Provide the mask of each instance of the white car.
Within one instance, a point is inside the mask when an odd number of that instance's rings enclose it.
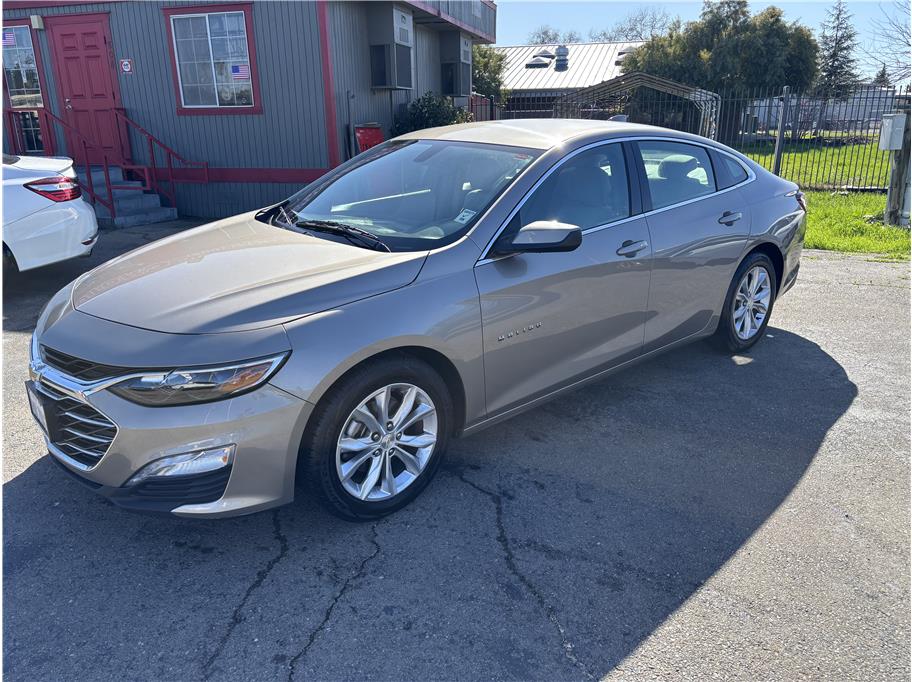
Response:
[[[40,157],[3,155],[2,177],[3,185],[2,234],[4,269],[13,268],[23,271],[76,257],[90,254],[98,238],[98,228],[94,208],[82,198],[82,193],[77,181],[72,159],[61,157]]]

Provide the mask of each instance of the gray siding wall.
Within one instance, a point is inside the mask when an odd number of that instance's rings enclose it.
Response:
[[[413,52],[415,71],[415,95],[420,96],[429,91],[439,93],[441,88],[440,42],[438,32],[430,28],[416,26],[415,36],[416,44]]]
[[[335,103],[339,122],[339,136],[342,158],[348,158],[346,139],[350,134],[349,126],[372,122],[380,124],[387,138],[395,114],[400,106],[408,102],[414,96],[411,90],[375,90],[371,88],[368,25],[368,9],[365,2],[330,2],[328,6],[331,58],[333,69]]]
[[[109,13],[115,59],[133,58],[135,74],[117,74],[122,100],[127,115],[188,160],[208,162],[213,168],[325,168],[330,164],[324,113],[324,92],[317,6],[314,2],[253,1],[253,27],[263,115],[178,116],[170,53],[163,7],[204,5],[204,0],[188,2],[110,2],[3,10],[5,19],[87,13]],[[350,125],[379,122],[388,138],[394,118],[410,100],[429,91],[440,92],[439,34],[434,28],[416,25],[413,55],[414,89],[394,91],[371,89],[367,3],[334,1],[327,3],[329,38],[341,159],[348,158]],[[177,184],[178,207],[182,214],[218,218],[271,203],[299,189],[296,185],[264,183]],[[495,11],[483,3],[481,23],[472,13],[472,2],[428,2],[469,25],[478,25],[493,34]],[[34,32],[44,65],[49,110],[61,114],[47,31]],[[147,150],[144,138],[131,134],[134,161],[146,164]],[[67,154],[62,130],[55,133],[58,154]],[[405,3],[401,7],[418,13]]]
[[[127,115],[184,157],[194,161],[207,161],[212,168],[325,168],[329,165],[323,102],[324,94],[316,4],[256,1],[253,8],[253,27],[263,115],[178,116],[165,17],[161,8],[194,3],[125,2],[4,10],[4,18],[20,18],[35,14],[46,16],[83,13],[108,13],[115,57],[134,59],[134,75],[117,74],[121,97]],[[177,184],[178,206],[182,214],[209,217],[220,217],[270,203],[296,191],[301,186],[264,183],[215,183],[207,185]],[[50,110],[59,115],[60,109],[47,31],[36,31],[44,65]],[[144,138],[131,134],[132,150],[136,163],[146,163],[148,154]],[[67,154],[64,137],[59,129],[55,135],[58,153]]]
[[[379,123],[388,139],[395,118],[409,102],[428,91],[440,92],[441,84],[439,34],[434,28],[415,25],[415,45],[412,53],[414,80],[414,88],[410,90],[385,90],[371,89],[367,2],[332,2],[328,5],[330,29],[330,40],[337,114],[339,121],[339,135],[342,158],[348,158],[349,145],[354,149],[348,138],[353,126],[364,123]],[[411,10],[407,5],[401,5],[402,9]]]

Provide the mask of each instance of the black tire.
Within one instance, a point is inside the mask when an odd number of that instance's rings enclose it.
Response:
[[[15,258],[9,248],[3,243],[3,255],[2,268],[4,277],[14,275],[19,272],[17,263],[16,263]]]
[[[385,358],[356,367],[331,388],[315,409],[302,442],[298,468],[298,481],[318,498],[330,512],[344,519],[354,521],[366,521],[382,517],[400,509],[416,498],[433,478],[443,459],[453,425],[453,410],[452,399],[445,383],[436,371],[420,360],[404,354]],[[336,468],[336,447],[339,436],[353,410],[372,393],[388,385],[397,383],[409,383],[423,390],[435,404],[437,419],[437,441],[423,470],[404,490],[386,500],[362,501],[344,489]]]
[[[778,288],[778,284],[775,267],[770,258],[762,252],[753,252],[746,257],[739,266],[734,275],[730,284],[722,311],[718,327],[712,340],[717,347],[728,353],[740,353],[749,349],[764,336],[766,328],[771,317]],[[771,294],[766,316],[757,331],[748,339],[740,338],[735,327],[733,316],[734,312],[734,301],[738,287],[747,272],[758,266],[765,270],[771,284]]]

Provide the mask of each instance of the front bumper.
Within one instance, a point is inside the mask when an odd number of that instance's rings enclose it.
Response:
[[[300,441],[312,408],[310,404],[268,383],[254,391],[231,399],[205,404],[152,408],[131,403],[106,390],[80,391],[75,383],[45,367],[43,372],[31,366],[31,380],[88,404],[116,425],[116,434],[97,464],[89,466],[70,457],[44,434],[51,457],[80,481],[121,507],[140,511],[163,512],[186,517],[225,517],[251,513],[290,502],[294,496],[294,478]],[[236,448],[231,466],[205,474],[177,477],[157,477],[129,487],[124,484],[142,467],[159,458],[234,444]]]

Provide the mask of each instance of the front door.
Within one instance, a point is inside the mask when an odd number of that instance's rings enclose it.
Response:
[[[649,235],[645,218],[631,218],[631,205],[622,144],[614,143],[589,149],[568,158],[539,185],[510,222],[506,235],[535,220],[554,220],[579,226],[583,231],[582,245],[572,252],[553,253],[527,253],[481,262],[474,268],[481,299],[487,408],[492,415],[641,354],[650,277]]]
[[[66,131],[67,151],[79,163],[85,163],[83,142],[85,137],[89,142],[88,163],[101,164],[105,155],[109,164],[120,165],[124,163],[123,135],[113,109],[120,106],[120,100],[107,14],[87,14],[49,17],[45,20],[52,48],[53,64],[61,107],[61,117],[79,132]]]

